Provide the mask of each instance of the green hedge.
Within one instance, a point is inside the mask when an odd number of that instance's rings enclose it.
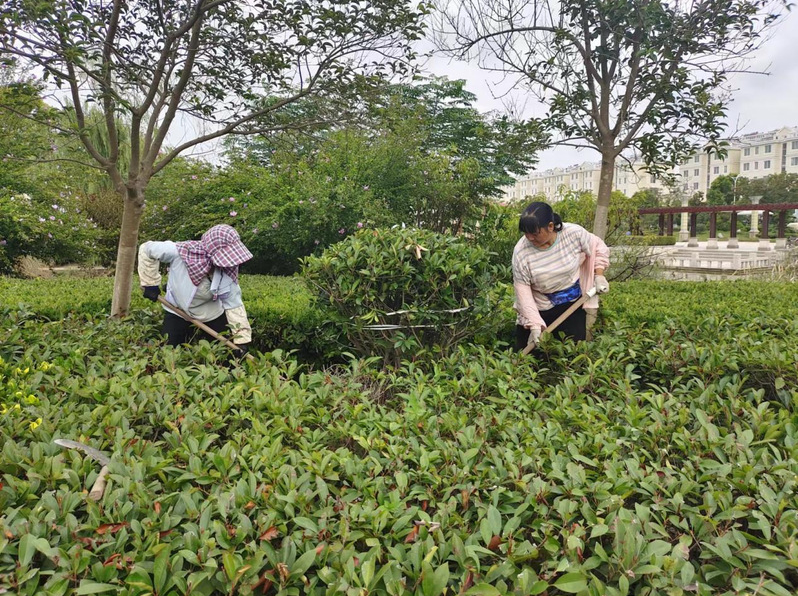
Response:
[[[618,284],[605,300],[615,319],[595,342],[576,345],[545,341],[536,357],[465,346],[434,363],[408,363],[388,374],[366,360],[313,372],[278,352],[230,368],[223,347],[205,342],[168,350],[147,329],[148,312],[136,309],[129,325],[118,325],[101,316],[70,314],[55,324],[13,310],[0,319],[0,442],[0,584],[15,594],[51,596],[97,594],[186,596],[219,594],[532,595],[751,594],[789,596],[798,592],[798,499],[798,367],[798,319],[786,307],[795,296],[793,284],[766,286],[765,297],[735,289],[736,284]],[[60,450],[53,438],[79,439],[111,455],[109,486],[99,504],[85,499],[100,466],[77,452]]]
[[[253,329],[254,347],[262,351],[278,348],[298,350],[307,357],[316,357],[327,349],[319,338],[323,322],[318,311],[311,306],[312,297],[301,280],[297,278],[245,275],[240,278],[246,307]],[[26,280],[0,276],[0,305],[8,311],[19,309],[41,319],[56,321],[72,314],[101,317],[110,315],[113,284],[113,278],[92,278],[58,277],[50,279]],[[135,282],[130,312],[146,314],[138,321],[145,321],[152,337],[158,336],[162,309],[142,297]]]

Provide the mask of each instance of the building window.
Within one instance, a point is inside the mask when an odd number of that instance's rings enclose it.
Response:
[[[694,183],[693,184],[693,190],[697,190],[699,188],[699,184],[700,183],[696,182]]]
[[[715,166],[713,169],[713,173],[717,175],[718,173],[719,175],[719,166]]]
[[[763,169],[770,169],[771,165],[771,161],[769,160],[765,160],[763,163]]]
[[[651,184],[655,184],[657,180],[657,178],[655,175],[651,175],[650,178],[650,182]]]
[[[758,146],[754,148],[754,151],[755,155],[758,155],[759,151],[759,147]]]
[[[755,162],[754,163],[754,169],[757,170],[759,169],[759,162],[757,161]]]
[[[769,153],[772,152],[772,145],[770,144],[766,144],[764,150],[765,153]]]
[[[689,184],[687,183],[686,182],[683,186],[684,191],[689,190]]]
[[[744,154],[745,156],[749,156],[750,154],[750,148],[745,148],[744,150]]]
[[[750,169],[750,163],[746,163],[744,164],[743,165],[743,170],[745,171],[749,171]]]
[[[792,141],[791,145],[791,149],[798,149],[798,141]]]
[[[700,172],[699,169],[694,169],[694,176],[699,176]]]
[[[700,158],[701,157],[697,155],[695,156],[694,157],[694,163],[699,163]]]
[[[726,165],[724,165],[724,174],[728,173],[728,166]]]

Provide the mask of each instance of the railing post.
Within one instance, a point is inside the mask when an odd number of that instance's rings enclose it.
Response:
[[[674,216],[673,212],[668,214],[667,229],[667,233],[668,237],[673,235],[674,227]]]
[[[770,215],[768,209],[764,209],[762,212],[762,227],[760,235],[760,239],[758,249],[760,251],[770,251],[771,249],[769,237],[769,219]]]
[[[659,236],[663,236],[664,235],[665,223],[665,214],[660,212],[658,220],[659,226]]]
[[[779,211],[777,232],[776,246],[775,244],[776,249],[786,248],[786,221],[787,211],[781,210]]]
[[[711,212],[709,215],[709,238],[706,247],[708,249],[718,249],[717,234],[717,216],[716,212]]]
[[[697,232],[697,213],[694,212],[689,214],[689,218],[690,222],[689,227],[689,234],[688,247],[698,247]]]
[[[733,248],[735,249],[739,247],[737,235],[737,212],[732,210],[730,220],[730,225],[729,240],[727,244],[727,248]]]

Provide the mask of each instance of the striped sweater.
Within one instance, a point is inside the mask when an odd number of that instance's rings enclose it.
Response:
[[[537,248],[524,237],[520,238],[513,251],[512,265],[516,300],[515,307],[519,314],[518,325],[546,327],[537,311],[552,309],[551,301],[544,295],[567,289],[580,279],[583,292],[592,285],[593,273],[594,268],[607,268],[609,264],[609,250],[603,241],[577,224],[564,223],[553,245],[544,249]]]

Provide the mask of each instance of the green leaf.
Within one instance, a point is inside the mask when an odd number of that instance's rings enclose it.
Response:
[[[319,531],[317,524],[308,518],[304,517],[295,517],[293,520],[297,525],[301,527],[309,530],[315,533]]]
[[[23,568],[27,567],[31,561],[36,551],[35,543],[36,539],[32,534],[25,534],[20,538],[18,550],[18,556],[20,564]]]
[[[166,581],[170,551],[169,545],[165,545],[156,556],[153,566],[153,586],[156,593],[161,594],[163,590]]]
[[[75,593],[78,596],[108,592],[117,592],[121,586],[104,583],[99,583],[86,580],[82,580]]]
[[[566,593],[577,593],[586,589],[587,587],[587,581],[584,575],[578,572],[571,572],[562,576],[554,583],[554,587]]]
[[[290,571],[292,576],[301,576],[307,571],[314,562],[316,554],[315,549],[311,549],[306,552],[298,559],[295,562]]]

